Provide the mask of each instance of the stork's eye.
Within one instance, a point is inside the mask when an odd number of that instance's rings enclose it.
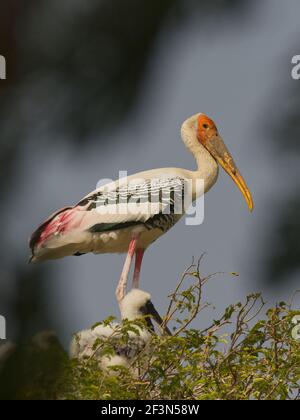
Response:
[[[208,124],[203,124],[203,128],[207,129],[208,128]]]

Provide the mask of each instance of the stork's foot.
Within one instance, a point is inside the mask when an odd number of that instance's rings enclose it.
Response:
[[[120,303],[122,301],[126,294],[126,283],[124,287],[124,282],[122,278],[121,278],[115,292],[115,295],[118,303]]]

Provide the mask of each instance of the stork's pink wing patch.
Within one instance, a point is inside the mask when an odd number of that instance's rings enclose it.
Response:
[[[60,219],[64,220],[64,214],[66,219],[69,211],[73,209],[73,207],[66,207],[59,210],[54,213],[35,230],[31,236],[29,243],[30,248],[33,250],[36,245],[41,243],[42,242],[52,234],[55,233],[56,228]]]

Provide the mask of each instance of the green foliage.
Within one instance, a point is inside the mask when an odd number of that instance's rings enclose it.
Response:
[[[170,298],[170,304],[163,322],[175,324],[173,337],[154,335],[150,343],[133,359],[130,368],[115,367],[105,372],[100,369],[97,360],[93,359],[77,361],[73,360],[68,372],[62,398],[75,399],[215,399],[235,400],[300,399],[300,343],[292,338],[293,317],[300,312],[292,310],[292,306],[282,302],[274,308],[268,309],[262,320],[258,318],[266,304],[258,293],[247,297],[244,303],[238,303],[225,309],[224,314],[203,330],[189,328],[195,317],[210,305],[201,301],[204,287],[213,276],[202,277],[198,266],[192,265],[183,275],[179,285]],[[127,322],[121,327],[123,343],[127,343],[129,338],[128,331],[137,330],[141,323]],[[108,341],[101,343],[103,355],[113,354],[112,344]],[[190,286],[184,287],[185,281],[193,280]]]
[[[38,369],[34,369],[34,383],[19,390],[18,396],[22,398],[89,399],[103,400],[118,399],[152,399],[245,400],[300,400],[300,343],[292,337],[293,319],[300,312],[293,309],[293,304],[280,303],[274,308],[265,309],[265,303],[259,294],[249,295],[244,302],[228,306],[221,317],[212,320],[211,324],[201,330],[193,328],[193,320],[205,310],[212,310],[212,306],[202,300],[205,286],[214,276],[201,277],[198,265],[192,265],[183,275],[179,284],[175,291],[170,297],[170,303],[163,323],[173,330],[173,336],[154,335],[146,346],[140,347],[131,361],[129,367],[115,366],[104,370],[99,367],[99,357],[109,357],[114,355],[116,342],[123,347],[132,343],[132,332],[138,334],[145,325],[144,319],[132,322],[125,321],[107,341],[97,339],[94,344],[95,353],[88,358],[81,360],[70,360],[59,350],[59,371],[58,376],[44,375],[40,363],[43,359],[43,349],[39,348],[39,362]],[[114,319],[110,317],[102,323],[107,326],[111,325]],[[26,376],[31,375],[28,364],[22,361],[26,366]]]

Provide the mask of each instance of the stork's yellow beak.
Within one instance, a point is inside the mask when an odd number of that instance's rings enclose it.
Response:
[[[217,133],[217,135],[211,138],[205,145],[205,146],[216,160],[233,180],[240,190],[244,197],[251,212],[253,211],[254,205],[252,197],[249,188],[248,188],[244,179],[238,169],[231,155],[223,141],[221,137]]]
[[[199,114],[197,132],[197,136],[199,141],[211,154],[215,159],[223,168],[233,180],[236,184],[242,193],[246,201],[250,211],[253,211],[254,206],[252,197],[250,192],[232,157],[219,133],[215,124],[209,117],[204,114]]]

